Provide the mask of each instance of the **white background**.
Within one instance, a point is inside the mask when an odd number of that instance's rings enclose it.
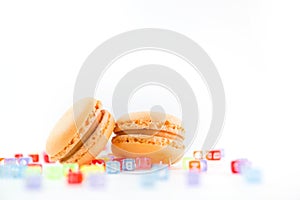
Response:
[[[72,104],[73,90],[77,75],[87,56],[100,44],[114,35],[137,28],[162,28],[177,31],[191,38],[204,48],[216,65],[224,84],[226,96],[226,119],[222,136],[216,147],[224,147],[229,158],[247,157],[264,170],[267,191],[272,191],[272,196],[280,198],[299,199],[300,195],[296,190],[300,185],[298,181],[300,164],[298,156],[300,107],[299,50],[300,41],[299,17],[299,3],[295,1],[224,0],[202,1],[157,0],[149,1],[134,0],[126,1],[117,1],[0,1],[0,89],[1,93],[0,114],[0,156],[9,156],[21,152],[27,153],[44,151],[46,139],[53,125],[63,112]],[[107,109],[111,109],[109,99],[100,90],[97,94]],[[197,138],[191,149],[196,149],[200,146],[201,140]],[[201,107],[209,115],[210,110],[205,108],[205,96]],[[209,122],[204,115],[203,133]],[[136,94],[137,103],[146,91]],[[108,83],[103,90],[109,93],[112,89]],[[118,81],[111,78],[112,85]],[[132,102],[132,110],[137,109]],[[142,63],[140,58],[136,63]],[[200,83],[199,90],[203,89]],[[175,114],[181,111],[175,110]]]

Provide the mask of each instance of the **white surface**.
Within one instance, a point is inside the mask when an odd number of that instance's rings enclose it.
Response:
[[[262,182],[257,184],[246,182],[241,175],[232,175],[228,169],[230,164],[226,161],[211,161],[208,166],[209,171],[200,176],[200,184],[196,186],[189,186],[187,183],[187,171],[177,170],[172,169],[168,180],[157,180],[153,187],[144,188],[141,184],[141,176],[126,173],[110,175],[106,175],[105,187],[91,188],[85,181],[80,185],[69,185],[65,179],[53,181],[45,179],[43,180],[41,189],[35,190],[30,190],[26,188],[23,180],[0,180],[1,191],[0,196],[1,199],[28,199],[32,200],[37,199],[47,199],[63,198],[76,200],[83,199],[118,199],[122,198],[131,199],[158,199],[162,197],[169,199],[191,199],[195,198],[210,199],[273,199],[279,198],[290,199],[297,199],[300,194],[298,188],[293,186],[288,188],[291,193],[286,193],[282,192],[283,187],[279,184],[263,177]]]
[[[125,31],[138,28],[153,27],[170,29],[184,34],[196,41],[205,49],[215,63],[222,78],[226,92],[227,106],[226,120],[222,137],[216,146],[225,148],[229,159],[246,157],[262,168],[267,182],[261,187],[245,187],[236,191],[228,178],[221,179],[227,184],[219,184],[213,180],[196,193],[200,195],[219,196],[213,186],[227,194],[230,199],[239,198],[244,194],[251,199],[268,199],[265,197],[293,199],[299,199],[300,195],[296,190],[300,185],[298,181],[300,164],[297,158],[298,148],[300,101],[299,87],[300,83],[299,76],[299,5],[298,1],[245,0],[187,1],[172,0],[158,1],[145,1],[137,0],[123,1],[119,0],[106,2],[96,1],[53,1],[49,2],[33,1],[0,1],[0,89],[1,93],[0,116],[1,125],[0,140],[0,156],[10,156],[16,153],[40,152],[44,149],[47,136],[54,123],[72,102],[73,87],[81,65],[92,50],[108,38]],[[173,181],[161,188],[154,190],[155,194],[175,199],[184,198],[185,194],[195,192],[186,190]],[[83,194],[80,189],[63,192],[62,195],[70,195],[74,198]],[[21,197],[22,192],[12,186],[15,197]],[[191,149],[197,149],[201,141],[198,137]],[[136,195],[147,196],[142,190],[134,190]],[[8,190],[0,189],[0,197],[5,193],[5,200]],[[44,193],[57,197],[59,193],[46,192]],[[123,197],[124,195],[114,191],[113,196]],[[102,192],[100,196],[110,195],[110,192]]]

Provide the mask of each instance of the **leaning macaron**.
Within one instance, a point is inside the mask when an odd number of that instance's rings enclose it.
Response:
[[[59,120],[54,127],[49,136],[46,143],[46,152],[49,156],[51,161],[58,161],[62,163],[77,163],[80,165],[89,163],[92,160],[104,149],[113,131],[115,125],[115,121],[110,113],[102,108],[102,105],[100,101],[93,98],[84,98],[75,103],[71,108],[67,110],[63,116]]]
[[[150,157],[153,163],[157,163],[172,164],[180,160],[184,153],[185,147],[183,143],[184,139],[184,129],[181,120],[174,116],[159,112],[134,112],[123,116],[118,119],[114,131],[115,135],[112,139],[112,144],[111,149],[114,155],[121,157],[131,158],[142,157]]]

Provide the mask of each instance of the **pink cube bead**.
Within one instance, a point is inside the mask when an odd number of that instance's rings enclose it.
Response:
[[[151,158],[145,157],[137,157],[136,160],[136,169],[151,169],[152,165]]]

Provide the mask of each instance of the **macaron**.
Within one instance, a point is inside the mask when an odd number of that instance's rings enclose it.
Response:
[[[183,143],[184,141],[184,129],[181,120],[174,116],[159,112],[135,112],[124,115],[116,121],[116,125],[114,129],[115,136],[112,139],[111,150],[115,156],[128,158],[145,157],[151,158],[153,164],[154,163],[173,164],[181,159],[184,153],[185,147]]]
[[[46,142],[46,153],[48,154],[51,161],[58,161],[61,163],[77,163],[80,165],[90,163],[105,147],[112,133],[115,126],[115,122],[114,119],[110,113],[102,108],[102,103],[97,99],[87,97],[89,98],[84,98],[75,103],[72,107],[68,109],[58,121],[52,130]]]

